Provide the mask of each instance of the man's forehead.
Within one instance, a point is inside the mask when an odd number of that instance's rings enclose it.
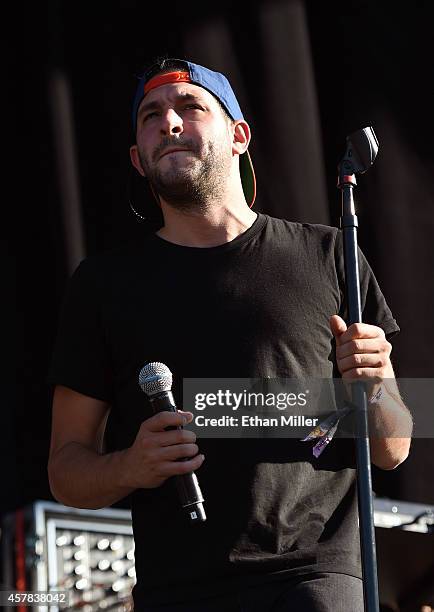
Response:
[[[139,113],[142,108],[150,104],[168,101],[173,101],[181,97],[189,98],[190,97],[194,97],[202,100],[208,104],[218,104],[214,96],[202,87],[191,83],[167,83],[151,90],[150,92],[145,95],[139,107]]]

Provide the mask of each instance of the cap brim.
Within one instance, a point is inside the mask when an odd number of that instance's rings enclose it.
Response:
[[[248,149],[244,154],[240,155],[240,161],[239,165],[240,169],[240,175],[244,194],[247,202],[250,208],[252,207],[255,201],[256,195],[256,180],[252,161]]]

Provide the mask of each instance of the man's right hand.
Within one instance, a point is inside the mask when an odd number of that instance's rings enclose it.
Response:
[[[201,466],[204,460],[204,456],[198,454],[198,447],[195,443],[197,435],[191,431],[183,429],[177,429],[165,431],[167,427],[176,427],[185,425],[193,419],[193,413],[181,411],[175,412],[164,411],[156,414],[143,422],[132,446],[124,451],[122,462],[122,469],[125,480],[125,486],[132,488],[154,488],[158,487],[171,476],[186,474],[196,470]],[[186,457],[186,461],[178,461]]]
[[[192,413],[180,412],[176,413],[164,412],[155,415],[143,422],[132,446],[126,449],[103,454],[100,448],[101,430],[110,409],[110,404],[62,386],[57,386],[54,393],[52,433],[48,470],[51,490],[56,500],[67,506],[96,509],[109,506],[132,493],[134,489],[158,487],[170,476],[188,473],[198,469],[204,460],[198,453],[194,432],[180,429],[165,431],[167,427],[179,427],[191,421],[193,417]],[[185,457],[188,461],[176,461]]]

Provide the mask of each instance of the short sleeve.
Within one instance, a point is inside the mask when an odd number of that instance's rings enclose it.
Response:
[[[89,259],[83,261],[76,270],[68,283],[62,306],[57,334],[48,377],[49,384],[66,386],[78,392],[111,403],[112,395],[112,374],[111,361],[103,327],[102,308],[102,275],[94,260]]]
[[[391,311],[381,290],[377,280],[366,258],[359,247],[358,252],[362,316],[362,322],[381,327],[389,339],[401,330],[400,329]],[[336,236],[335,249],[335,262],[341,297],[341,305],[340,314],[345,320],[347,317],[347,309],[345,287],[345,274],[343,252],[343,238],[342,231],[338,231]]]

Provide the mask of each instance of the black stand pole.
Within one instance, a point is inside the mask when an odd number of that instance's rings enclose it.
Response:
[[[371,470],[366,389],[364,383],[356,382],[351,385],[352,401],[356,407],[356,447],[358,500],[361,550],[363,578],[364,602],[365,612],[379,612],[379,604],[374,522],[373,517],[373,504]],[[357,241],[357,233],[358,221],[355,212],[353,196],[353,187],[357,185],[355,177],[352,173],[352,166],[344,161],[339,168],[339,175],[338,186],[342,192],[342,208],[341,225],[344,241],[344,255],[348,312],[348,326],[357,322],[362,322],[359,276]]]

